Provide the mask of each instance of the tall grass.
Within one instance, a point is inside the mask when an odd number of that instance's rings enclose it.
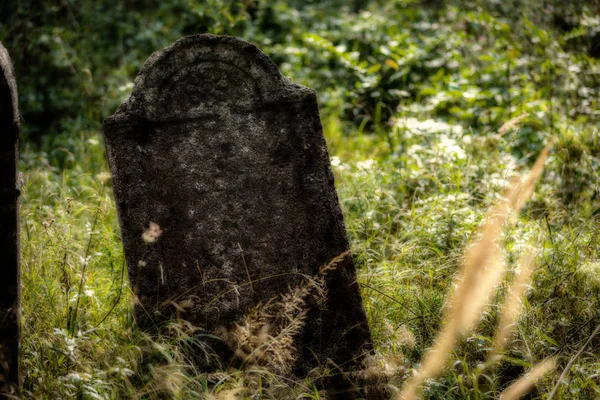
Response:
[[[482,316],[483,309],[487,307],[496,286],[498,286],[506,270],[506,263],[500,250],[501,234],[507,222],[515,218],[532,194],[537,180],[541,174],[550,149],[548,145],[535,163],[529,175],[513,186],[497,205],[493,207],[484,220],[480,236],[465,252],[464,266],[454,283],[455,288],[446,306],[446,313],[442,323],[443,327],[426,356],[415,377],[410,379],[397,397],[400,400],[411,400],[417,397],[418,386],[424,381],[439,374],[446,365],[448,357],[457,339],[471,332]],[[513,297],[507,305],[505,313],[510,320],[515,320],[515,303],[520,302],[520,297]],[[503,324],[499,329],[499,341],[503,341],[510,322],[501,320]],[[530,268],[526,261],[521,267],[526,269]]]
[[[328,373],[322,370],[304,381],[291,381],[287,378],[295,352],[294,336],[302,329],[307,296],[324,296],[323,277],[337,264],[337,258],[324,266],[317,275],[289,293],[257,307],[230,331],[222,333],[222,339],[230,345],[243,362],[243,368],[202,375],[187,356],[191,350],[211,352],[203,347],[196,329],[182,321],[174,321],[163,336],[149,337],[135,329],[128,299],[135,301],[125,275],[125,267],[106,173],[83,173],[84,166],[65,171],[59,178],[51,168],[27,174],[24,209],[24,307],[26,398],[54,398],[64,396],[77,396],[85,398],[207,398],[222,399],[260,395],[266,398],[327,398],[317,383]],[[414,398],[423,382],[443,371],[458,339],[468,334],[482,317],[482,311],[491,304],[493,291],[502,282],[507,263],[500,247],[500,241],[506,226],[518,222],[517,215],[531,195],[549,152],[547,147],[524,179],[515,180],[504,196],[491,206],[472,244],[463,251],[464,267],[454,280],[454,289],[445,306],[445,315],[441,331],[414,377],[405,380],[412,367],[403,350],[378,346],[377,354],[370,358],[361,377],[352,377],[361,381],[377,382],[392,392],[398,387],[402,388],[396,398]],[[496,335],[490,342],[489,361],[485,367],[491,369],[503,356],[503,348],[517,317],[531,271],[533,255],[526,252],[500,315]],[[399,346],[405,349],[415,345],[415,336],[402,325],[387,325]],[[534,369],[503,395],[509,398],[539,377],[539,367]],[[378,338],[378,326],[374,323],[374,335]],[[368,285],[368,277],[363,274],[362,282]]]

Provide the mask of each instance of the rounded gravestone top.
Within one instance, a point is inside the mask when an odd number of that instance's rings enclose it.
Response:
[[[19,127],[19,119],[17,89],[17,86],[11,60],[8,52],[0,41],[0,72],[3,76],[0,76],[0,85],[2,86],[6,85],[8,87],[8,91],[10,95],[11,101],[8,105],[0,104],[2,108],[0,111],[3,117],[8,110],[4,107],[10,106],[11,110],[7,112],[12,115],[13,124],[17,127]],[[4,88],[0,90],[4,92]]]
[[[105,120],[105,124],[116,124],[129,123],[131,117],[157,122],[185,121],[233,111],[243,111],[266,107],[270,104],[302,101],[308,97],[314,98],[315,94],[311,89],[292,83],[289,79],[282,75],[276,65],[260,50],[254,45],[235,37],[203,34],[181,38],[170,46],[151,55],[144,65],[136,78],[132,94],[119,108],[115,114]]]

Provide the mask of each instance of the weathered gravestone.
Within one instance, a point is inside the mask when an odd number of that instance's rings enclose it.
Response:
[[[19,253],[18,196],[19,195],[17,175],[19,116],[17,104],[17,89],[11,62],[8,52],[0,42],[0,254],[2,258],[0,265],[0,398],[8,398],[19,393],[21,383],[19,358],[20,354],[20,308]]]
[[[315,93],[310,89],[291,83],[258,48],[237,38],[199,35],[184,38],[149,58],[136,79],[132,94],[104,124],[106,143],[130,279],[140,301],[136,311],[137,322],[142,328],[151,329],[175,314],[210,333],[230,328],[255,306],[290,290],[318,272],[319,268],[349,248],[318,112]],[[358,368],[365,352],[371,349],[370,335],[351,257],[347,255],[336,269],[328,274],[326,304],[311,303],[306,323],[296,341],[299,353],[293,369],[295,376],[304,376],[317,365],[328,365],[333,371],[335,365],[350,370]],[[214,345],[223,358],[231,357],[226,348]]]

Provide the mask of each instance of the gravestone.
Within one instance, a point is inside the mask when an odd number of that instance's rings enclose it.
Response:
[[[131,285],[139,298],[135,314],[138,325],[149,331],[170,318],[181,317],[208,333],[231,328],[254,307],[287,292],[318,273],[319,268],[349,249],[319,116],[315,93],[310,89],[291,83],[259,48],[237,38],[208,35],[184,37],[148,59],[136,79],[132,94],[104,124],[107,151]],[[351,370],[359,369],[365,352],[373,348],[351,256],[347,255],[326,277],[326,304],[310,303],[306,323],[295,340],[299,353],[293,369],[294,376],[305,376],[318,365]],[[226,348],[213,345],[224,359],[231,357]]]
[[[17,104],[17,89],[11,61],[8,52],[0,42],[0,252],[2,259],[0,270],[0,398],[11,398],[19,393],[21,385],[20,366],[20,293],[19,251],[18,197],[19,193],[17,175],[19,120],[19,116]]]

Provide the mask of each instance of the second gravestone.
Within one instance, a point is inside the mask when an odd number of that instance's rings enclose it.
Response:
[[[318,276],[320,268],[350,248],[348,243],[318,112],[315,93],[310,89],[291,83],[258,48],[237,38],[200,35],[183,38],[149,58],[136,79],[132,94],[104,124],[107,149],[131,284],[139,297],[135,318],[143,329],[151,329],[170,318],[177,316],[212,334],[233,329],[255,307],[307,283],[307,277]],[[354,370],[359,368],[365,352],[371,350],[370,335],[351,257],[347,254],[325,278],[326,297],[323,303],[307,301],[308,312],[303,326],[295,339],[297,354],[292,370],[295,376],[305,376],[316,366]],[[224,361],[233,357],[233,351],[225,346],[215,346]]]
[[[11,61],[8,52],[0,42],[0,253],[2,259],[0,269],[0,399],[17,398],[21,383],[19,354],[20,350],[20,312],[19,249],[18,199],[19,192],[17,175],[19,116],[17,104],[17,89]]]

